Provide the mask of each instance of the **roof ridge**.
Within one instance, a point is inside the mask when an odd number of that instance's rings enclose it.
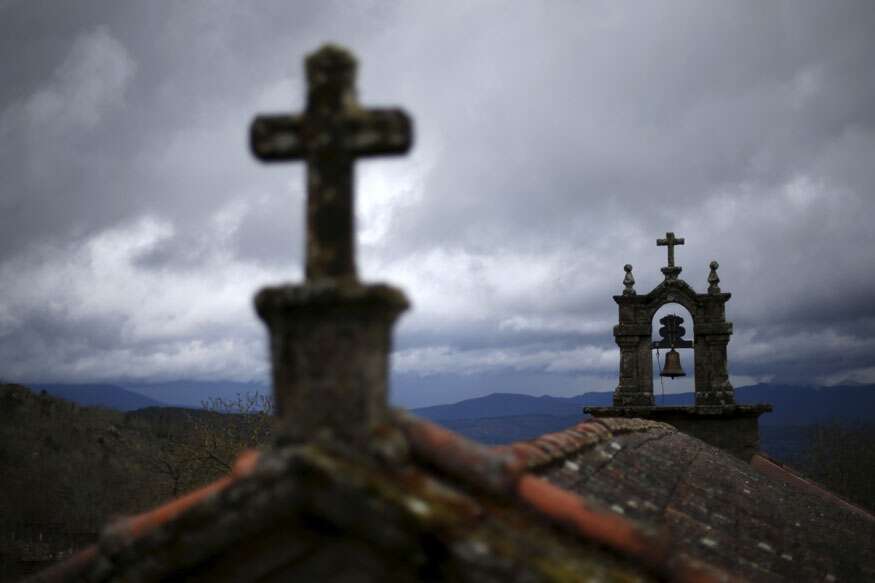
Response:
[[[393,420],[410,446],[410,453],[420,462],[437,470],[456,484],[513,501],[542,519],[579,539],[591,541],[640,564],[659,578],[685,582],[734,581],[727,573],[701,561],[676,555],[669,550],[664,533],[630,518],[606,511],[586,498],[555,485],[529,472],[529,468],[514,449],[489,447],[469,440],[450,430],[399,410]],[[93,567],[104,546],[125,546],[152,534],[161,526],[178,520],[194,508],[215,499],[234,484],[254,474],[269,461],[259,451],[247,451],[240,456],[230,474],[197,490],[144,513],[117,521],[106,528],[98,544],[84,549],[66,561],[40,574],[33,581],[67,581],[81,577]],[[583,422],[563,432],[542,436],[536,440],[559,452],[563,451],[556,435],[568,434],[574,443],[581,447],[610,439],[616,434],[665,428],[663,423],[632,423],[624,419],[620,424],[604,423],[600,420]]]
[[[511,498],[541,517],[581,538],[595,542],[641,562],[654,572],[675,581],[703,582],[712,581],[735,581],[729,574],[706,563],[684,556],[675,556],[667,546],[665,533],[624,516],[604,511],[581,496],[563,489],[529,472],[530,464],[551,455],[564,457],[587,446],[608,440],[617,434],[651,430],[676,431],[672,426],[658,422],[630,419],[587,420],[561,432],[544,435],[533,441],[550,450],[552,454],[529,443],[522,443],[501,447],[491,447],[474,442],[446,428],[398,409],[395,418],[410,445],[411,453],[420,461],[435,468],[454,480],[490,494]]]
[[[573,426],[558,432],[544,434],[534,439],[495,447],[496,451],[509,452],[516,457],[518,463],[530,471],[565,459],[571,455],[623,434],[654,431],[669,432],[677,432],[675,427],[662,422],[636,418],[594,418],[582,421]]]

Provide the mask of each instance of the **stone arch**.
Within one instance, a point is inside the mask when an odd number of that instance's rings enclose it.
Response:
[[[620,349],[620,381],[614,393],[614,406],[654,406],[653,383],[653,366],[651,352],[652,335],[651,322],[658,309],[668,303],[678,303],[688,310],[693,320],[693,368],[696,405],[723,405],[734,404],[734,391],[729,381],[726,363],[726,349],[733,326],[725,320],[725,304],[732,295],[712,288],[705,294],[698,294],[683,280],[667,277],[647,295],[638,295],[628,288],[621,296],[613,296],[619,307],[619,323],[614,329],[614,337]]]
[[[681,305],[689,312],[693,320],[692,324],[694,327],[703,320],[705,316],[700,300],[694,290],[684,282],[677,280],[676,284],[684,284],[682,285],[666,286],[664,282],[644,297],[645,302],[642,306],[643,313],[651,320],[659,309],[666,305],[674,303]]]
[[[681,317],[683,321],[682,325],[685,330],[682,340],[689,343],[689,347],[683,343],[675,347],[678,351],[686,375],[682,380],[664,381],[667,390],[683,388],[692,393],[695,377],[694,354],[692,342],[695,332],[695,325],[693,316],[687,307],[678,302],[666,302],[656,309],[651,317],[651,360],[653,364],[653,379],[655,400],[659,401],[658,395],[660,384],[660,377],[661,367],[665,365],[665,359],[668,352],[668,348],[656,348],[655,345],[662,339],[658,332],[662,326],[660,319],[671,314],[675,314]],[[654,358],[657,352],[661,354],[661,358]]]

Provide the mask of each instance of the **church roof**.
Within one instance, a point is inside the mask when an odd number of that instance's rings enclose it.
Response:
[[[304,445],[284,445],[242,455],[230,476],[148,513],[121,520],[107,527],[98,544],[41,576],[48,581],[156,580],[172,575],[198,580],[261,581],[295,577],[302,580],[590,580],[673,581],[872,580],[875,574],[875,519],[828,498],[785,485],[726,453],[659,422],[636,419],[597,419],[528,442],[495,448],[478,445],[444,428],[403,413],[393,413],[393,421],[365,454],[326,437]]]
[[[786,469],[758,455],[752,465],[679,431],[627,433],[534,469],[535,473],[565,490],[582,495],[629,518],[666,529],[677,550],[753,581],[791,580],[802,581],[834,580],[849,581],[875,580],[875,518]],[[603,422],[610,428],[619,421],[605,418]],[[775,467],[766,471],[767,463]]]

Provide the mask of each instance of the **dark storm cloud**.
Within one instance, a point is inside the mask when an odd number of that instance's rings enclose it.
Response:
[[[4,85],[0,90],[0,292],[0,328],[5,366],[23,379],[40,379],[40,362],[62,362],[50,374],[110,379],[127,370],[132,377],[252,378],[264,372],[263,333],[249,306],[251,292],[268,282],[301,277],[303,174],[300,164],[266,167],[252,160],[246,145],[247,125],[256,112],[299,110],[303,105],[302,57],[327,39],[349,45],[361,59],[359,97],[365,105],[402,105],[416,120],[416,144],[411,156],[357,165],[359,250],[364,275],[404,285],[416,308],[402,320],[394,365],[405,374],[564,375],[558,390],[610,389],[617,362],[611,334],[625,262],[634,264],[639,293],[657,285],[666,254],[653,241],[669,229],[687,238],[677,255],[687,282],[704,291],[710,259],[720,260],[721,287],[733,293],[728,315],[736,324],[729,365],[738,378],[788,378],[822,382],[875,379],[873,315],[875,232],[865,219],[875,211],[875,78],[871,74],[875,10],[870,3],[673,3],[630,6],[611,3],[383,3],[188,2],[183,4],[87,2],[51,7],[40,3],[10,2],[0,5]]]

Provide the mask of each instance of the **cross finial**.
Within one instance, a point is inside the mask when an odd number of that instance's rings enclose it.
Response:
[[[254,156],[265,162],[305,159],[307,167],[307,200],[306,277],[308,281],[327,279],[356,281],[354,230],[354,202],[353,191],[355,158],[408,152],[412,142],[412,122],[401,109],[364,109],[356,102],[355,89],[356,60],[349,52],[339,46],[327,45],[306,58],[308,93],[305,113],[297,115],[264,115],[256,117],[251,126],[250,139]]]
[[[677,245],[684,245],[684,238],[676,238],[674,232],[667,232],[665,239],[657,239],[657,246],[668,246],[668,268],[675,268],[674,247]]]

